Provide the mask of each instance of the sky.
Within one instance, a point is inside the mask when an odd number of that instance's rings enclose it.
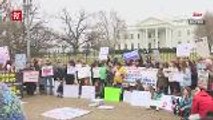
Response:
[[[200,12],[204,13],[206,11],[212,11],[213,13],[213,0],[36,0],[36,4],[40,9],[40,13],[44,18],[48,20],[50,26],[56,29],[60,29],[62,27],[60,21],[53,19],[60,14],[63,8],[65,8],[69,10],[69,12],[73,13],[77,13],[77,11],[84,9],[85,11],[90,12],[96,12],[101,10],[108,11],[112,10],[117,11],[120,17],[124,19],[127,23],[128,25],[132,25],[149,17],[166,18],[177,18],[185,17],[183,18],[189,17],[191,16],[193,12]]]

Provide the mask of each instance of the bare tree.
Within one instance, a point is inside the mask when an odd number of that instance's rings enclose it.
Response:
[[[102,11],[101,11],[97,14],[98,18],[98,21],[95,28],[94,32],[96,32],[96,36],[100,36],[98,38],[99,40],[98,45],[99,47],[103,46],[107,46],[111,48],[114,48],[117,43],[118,45],[118,41],[121,33],[122,32],[126,30],[126,25],[125,21],[120,18],[117,13],[118,12],[112,11],[108,14],[106,12]]]
[[[195,33],[196,36],[199,37],[205,37],[205,35],[208,39],[208,41],[210,48],[211,48],[213,44],[213,13],[207,12],[206,13],[203,18],[205,20],[205,24],[204,25],[200,25],[196,28]]]
[[[90,41],[92,39],[87,39],[86,35],[89,30],[89,26],[88,21],[89,15],[86,14],[83,10],[78,13],[77,17],[72,16],[66,9],[63,10],[63,14],[61,18],[61,19],[65,26],[65,30],[64,28],[65,34],[60,37],[60,38],[71,46],[73,50],[74,55],[75,54],[79,52],[79,48],[83,46],[85,43]]]

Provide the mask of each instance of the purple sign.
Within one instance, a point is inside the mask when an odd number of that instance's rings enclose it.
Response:
[[[124,60],[128,61],[129,60],[136,60],[140,59],[140,57],[138,51],[136,50],[137,51],[127,52],[129,53],[124,53],[123,56]]]

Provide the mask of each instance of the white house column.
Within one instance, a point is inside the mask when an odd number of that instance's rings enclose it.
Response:
[[[166,33],[165,37],[166,35],[166,40],[165,47],[170,47],[170,46],[169,42],[170,44],[169,36],[169,31],[167,27],[165,28],[166,30],[165,35]]]
[[[155,48],[158,48],[158,44],[159,40],[158,37],[158,28],[156,28],[155,31]]]
[[[145,32],[145,48],[148,49],[148,43],[149,45],[148,36],[148,29],[146,27]]]

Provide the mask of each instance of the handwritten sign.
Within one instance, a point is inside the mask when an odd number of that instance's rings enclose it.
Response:
[[[93,67],[93,78],[100,78],[100,76],[99,72],[100,68],[99,67],[95,67],[94,69]]]
[[[109,53],[109,47],[101,47],[100,50],[99,55],[99,59],[102,60],[107,60],[107,57]]]
[[[16,54],[15,57],[15,64],[16,70],[20,70],[25,68],[26,66],[27,59],[26,58],[26,54]]]
[[[77,69],[73,66],[67,66],[67,74],[69,74],[74,75],[76,73]]]
[[[91,75],[90,67],[81,67],[83,68],[79,68],[78,73],[78,79],[81,79],[90,77]]]
[[[10,60],[9,51],[7,46],[3,46],[5,47],[0,47],[0,64],[2,64],[6,63],[7,60]]]
[[[179,44],[177,47],[176,53],[177,57],[186,57],[190,56],[190,55],[192,48],[190,44]]]
[[[46,66],[42,67],[42,77],[44,77],[53,76],[54,74],[53,70],[53,66]]]
[[[129,60],[135,60],[140,59],[140,57],[138,51],[136,50],[137,51],[127,52],[129,53],[124,53],[123,56],[124,60],[128,61]]]
[[[198,70],[198,86],[205,88],[209,87],[208,86],[209,74],[209,73],[203,70]]]
[[[196,47],[196,51],[200,57],[206,58],[210,56],[210,50],[208,44],[207,37],[203,37],[205,38],[202,38],[195,40]]]
[[[39,72],[37,71],[24,71],[23,76],[23,82],[38,82],[39,78]]]
[[[156,69],[148,69],[140,67],[136,68],[132,67],[126,67],[127,71],[127,75],[124,80],[127,82],[136,82],[136,80],[140,80],[145,86],[151,86],[156,87],[157,79],[157,74],[158,70]]]

